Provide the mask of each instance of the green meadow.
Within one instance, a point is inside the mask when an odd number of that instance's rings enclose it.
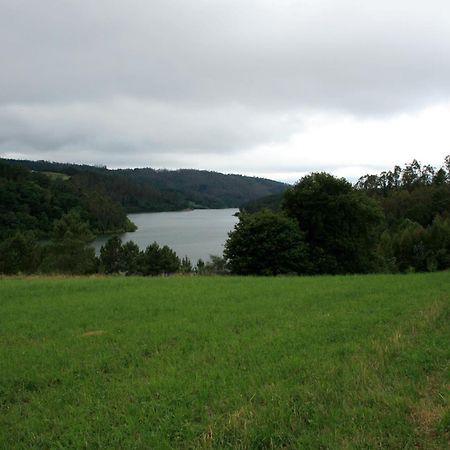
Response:
[[[450,272],[424,274],[317,277],[194,277],[0,278],[0,449],[195,449],[199,448],[234,449],[294,448],[299,449],[448,449],[450,434]]]

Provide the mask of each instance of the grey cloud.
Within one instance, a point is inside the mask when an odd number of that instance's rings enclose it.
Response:
[[[69,148],[80,148],[94,152],[100,156],[109,160],[116,154],[126,153],[127,162],[141,161],[141,153],[151,153],[153,160],[158,159],[158,153],[166,159],[171,154],[187,153],[191,155],[206,153],[227,153],[232,154],[247,147],[270,141],[282,140],[288,135],[299,128],[299,119],[295,115],[291,117],[268,114],[263,111],[250,110],[240,105],[232,104],[214,108],[167,104],[160,102],[137,100],[122,97],[118,97],[110,101],[100,102],[77,102],[65,104],[20,104],[0,106],[0,150],[11,153],[28,149],[46,153],[56,159],[66,157]]]
[[[436,0],[426,2],[398,0],[394,2],[382,1],[370,4],[353,1],[221,1],[129,0],[66,1],[52,0],[0,0],[3,7],[0,41],[3,64],[7,67],[0,75],[3,101],[67,101],[102,98],[114,95],[145,96],[164,101],[180,101],[216,104],[231,101],[276,109],[305,107],[330,108],[377,113],[421,105],[437,96],[450,95],[450,25],[447,2]]]
[[[226,158],[236,158],[256,147],[282,141],[301,131],[304,119],[310,114],[333,112],[362,117],[389,116],[450,100],[450,6],[447,0],[380,0],[374,3],[351,0],[53,0],[0,0],[0,153],[4,155],[106,164],[113,166],[152,165],[163,167],[179,167],[190,161],[199,166],[220,159],[223,168],[227,169]],[[267,171],[277,158],[276,154],[270,162],[242,160],[243,167],[258,166]],[[288,163],[280,164],[279,171],[293,171]]]

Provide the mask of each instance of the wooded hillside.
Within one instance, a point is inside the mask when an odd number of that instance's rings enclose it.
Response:
[[[215,208],[238,207],[245,203],[265,196],[282,192],[288,187],[286,184],[266,179],[239,175],[229,175],[210,171],[187,169],[173,170],[158,170],[150,168],[122,169],[112,170],[102,167],[42,161],[7,160],[8,163],[25,167],[33,171],[62,173],[70,176],[72,183],[82,189],[93,189],[105,193],[115,201],[120,203],[127,212],[148,212],[182,210],[188,208]]]

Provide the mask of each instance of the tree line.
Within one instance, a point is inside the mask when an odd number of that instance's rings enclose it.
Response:
[[[0,242],[0,273],[9,275],[18,273],[31,274],[59,274],[78,275],[101,274],[114,274],[147,276],[168,275],[177,273],[188,274],[222,274],[228,272],[223,258],[211,255],[211,261],[205,262],[200,259],[194,267],[188,257],[180,259],[174,251],[167,246],[161,246],[154,242],[147,246],[145,250],[141,250],[133,241],[123,243],[117,235],[111,236],[101,248],[99,256],[95,255],[94,248],[90,245],[95,237],[91,231],[88,223],[83,221],[77,209],[73,209],[54,222],[49,241],[41,242],[32,231],[19,231]]]
[[[112,236],[101,249],[98,258],[89,244],[93,240],[92,226],[77,206],[55,220],[49,233],[50,241],[42,243],[37,234],[26,228],[11,233],[0,242],[0,273],[56,273],[79,274],[101,273],[145,276],[176,273],[260,275],[303,274],[338,274],[445,270],[450,268],[450,157],[446,157],[443,167],[437,170],[429,166],[422,166],[416,161],[401,168],[378,175],[365,175],[354,186],[346,180],[326,173],[312,173],[304,177],[284,193],[275,211],[264,208],[252,214],[243,210],[239,213],[239,221],[229,234],[223,257],[214,257],[207,263],[200,260],[194,268],[188,258],[180,259],[171,248],[152,243],[143,251],[133,242],[122,243],[118,237]],[[25,217],[34,202],[19,203],[33,195],[43,195],[44,189],[35,194],[31,192],[39,180],[51,187],[51,182],[42,175],[34,174],[24,176],[19,170],[11,181],[21,183],[22,196],[15,199]]]
[[[47,161],[3,160],[9,164],[21,167],[31,171],[61,174],[67,175],[69,183],[84,191],[96,191],[122,206],[126,213],[168,211],[181,210],[191,208],[219,208],[238,207],[248,201],[283,191],[287,188],[286,184],[267,179],[192,169],[169,170],[148,168],[120,169],[111,170],[104,167],[53,162]]]
[[[361,177],[354,186],[343,178],[338,178],[326,173],[313,173],[303,178],[274,202],[274,196],[250,206],[251,214],[245,208],[241,210],[240,219],[225,246],[225,255],[233,274],[277,274],[286,273],[309,274],[332,274],[445,270],[450,268],[450,156],[446,156],[443,167],[436,169],[429,165],[423,166],[415,160],[403,168],[397,166],[391,171]]]

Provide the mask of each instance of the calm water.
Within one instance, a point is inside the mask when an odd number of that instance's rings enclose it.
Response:
[[[194,265],[198,259],[208,260],[210,255],[217,255],[222,256],[224,244],[228,236],[228,232],[232,230],[238,219],[234,215],[239,209],[211,209],[207,210],[199,210],[176,212],[130,214],[129,218],[137,225],[138,230],[132,233],[126,233],[121,236],[123,243],[132,240],[142,249],[155,241],[160,245],[168,245],[181,257],[188,256]],[[109,237],[100,237],[93,243],[97,253]]]

